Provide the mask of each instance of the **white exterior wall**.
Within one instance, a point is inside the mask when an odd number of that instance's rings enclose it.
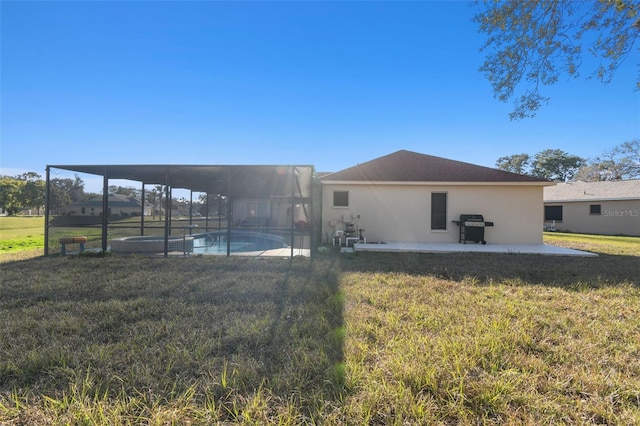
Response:
[[[563,220],[555,223],[556,230],[561,231],[580,233],[610,235],[623,235],[640,236],[640,200],[594,200],[574,202],[546,202],[546,206],[563,206]],[[590,215],[590,205],[601,205],[601,215]],[[551,224],[548,220],[545,224]]]
[[[90,206],[86,206],[77,205],[70,207],[67,213],[71,215],[80,216],[98,216],[102,215],[102,207]],[[115,207],[109,206],[112,215],[118,215],[125,214],[130,216],[133,215],[140,215],[141,211],[141,206],[127,207]],[[84,207],[84,213],[81,211]]]
[[[459,242],[459,228],[453,221],[459,219],[460,214],[483,214],[485,221],[493,221],[495,226],[485,228],[485,239],[488,244],[542,244],[544,215],[543,202],[543,185],[512,185],[498,184],[480,185],[458,184],[341,184],[323,183],[322,220],[322,242],[330,241],[336,230],[344,230],[344,222],[354,222],[357,228],[363,228],[367,241],[445,243]],[[447,192],[447,230],[431,230],[431,192]],[[333,207],[333,190],[349,191],[349,207]]]

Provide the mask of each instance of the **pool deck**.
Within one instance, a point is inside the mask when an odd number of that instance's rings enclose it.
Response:
[[[276,257],[287,258],[291,257],[291,253],[292,251],[290,247],[285,248],[280,248],[260,251],[238,252],[234,252],[230,255],[234,256],[257,257]],[[310,257],[310,249],[305,249],[293,248],[293,257],[299,256]],[[227,254],[222,254],[225,256]]]
[[[560,256],[589,257],[595,257],[599,255],[595,253],[543,244],[517,245],[489,244],[485,245],[477,244],[442,243],[437,244],[402,242],[390,242],[378,244],[371,244],[357,243],[352,247],[341,247],[341,252],[394,252],[399,253],[403,252],[426,253],[486,253],[509,254],[530,254]],[[268,258],[291,258],[291,247],[267,250],[246,252],[232,252],[232,256]],[[293,256],[310,257],[310,249],[293,248]],[[168,256],[185,256],[183,252],[170,252]],[[201,254],[206,256],[213,255],[226,256],[226,254]],[[150,256],[163,256],[159,252]],[[193,256],[193,253],[187,253],[187,256]]]
[[[514,244],[510,245],[506,244],[471,244],[449,243],[430,244],[426,243],[398,242],[387,242],[389,243],[376,244],[356,243],[353,249],[349,248],[343,248],[344,251],[367,252],[407,252],[430,253],[468,253],[472,252],[489,253],[518,254],[533,254],[563,256],[595,257],[599,256],[595,253],[542,244],[526,244],[518,245]]]
[[[513,245],[495,244],[479,244],[441,243],[437,244],[402,242],[388,242],[390,243],[374,244],[357,243],[352,247],[342,247],[340,252],[393,252],[438,253],[487,253],[510,254],[531,254],[561,256],[588,257],[599,257],[594,253],[544,244]],[[275,257],[286,258],[291,257],[291,247],[260,251],[244,252],[234,252],[231,256],[238,256],[271,258]],[[293,256],[310,257],[310,250],[294,248]]]

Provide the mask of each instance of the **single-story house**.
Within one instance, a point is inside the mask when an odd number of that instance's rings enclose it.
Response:
[[[108,217],[118,216],[122,217],[133,216],[140,216],[142,205],[140,201],[132,197],[120,194],[108,194]],[[71,205],[67,208],[66,214],[73,216],[101,216],[103,208],[103,199],[102,195],[96,195],[84,201],[75,203]],[[145,215],[148,215],[150,212],[146,210]]]
[[[404,150],[400,151],[321,177],[322,191],[322,237],[324,242],[333,241],[337,234],[341,238],[345,233],[366,238],[367,242],[400,242],[455,243],[460,241],[460,226],[456,223],[463,214],[482,215],[484,221],[493,222],[493,226],[485,226],[484,237],[488,244],[543,244],[543,188],[554,183],[533,177]]]
[[[582,233],[609,235],[621,235],[640,236],[640,180],[588,182],[579,181],[564,183],[544,188],[545,228],[552,230]]]
[[[142,189],[147,185],[164,185],[164,197],[171,199],[174,188],[206,193],[226,201],[226,253],[230,255],[230,245],[249,227],[280,235],[291,247],[290,256],[295,248],[315,250],[322,243],[335,243],[338,236],[341,244],[358,241],[375,242],[440,243],[476,242],[514,245],[543,243],[543,188],[555,183],[533,177],[409,151],[402,150],[337,172],[324,175],[316,174],[314,166],[140,165],[101,165],[47,166],[47,182],[49,186],[50,169],[54,168],[102,176],[105,193],[111,179],[126,179],[140,182]],[[143,207],[138,201],[111,194],[72,207],[74,214],[100,216],[102,224],[101,248],[107,251],[109,230],[113,233],[117,226],[108,222],[102,212],[102,205],[107,204],[110,215],[140,215]],[[191,228],[191,222],[173,222],[168,214],[164,221],[164,254],[168,255],[170,237]],[[48,247],[49,213],[47,208],[45,224],[45,246]],[[463,215],[482,216],[476,223],[461,221]],[[482,240],[466,239],[470,234],[478,235],[478,228],[482,229]],[[209,232],[208,214],[204,214],[203,232]],[[141,238],[146,238],[143,216],[140,222]]]

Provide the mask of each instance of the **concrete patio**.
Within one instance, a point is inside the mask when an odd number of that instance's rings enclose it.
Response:
[[[517,254],[533,254],[563,256],[595,257],[599,256],[594,253],[560,247],[543,244],[517,245],[488,244],[484,245],[472,243],[464,244],[457,243],[443,244],[414,243],[408,242],[389,242],[378,244],[356,243],[352,250],[358,252],[364,252],[368,251],[377,252],[408,252],[431,253],[456,253],[469,252],[492,253]]]

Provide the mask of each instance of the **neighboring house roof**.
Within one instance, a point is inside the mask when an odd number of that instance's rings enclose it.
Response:
[[[622,181],[613,181],[591,182],[578,181],[558,184],[556,186],[544,188],[544,202],[594,201],[603,200],[629,200],[640,199],[640,180],[624,180]]]
[[[401,150],[390,154],[322,177],[322,181],[352,181],[381,182],[513,182],[547,184],[552,184],[548,181],[530,176],[517,174],[501,170],[414,152],[405,150]]]
[[[141,202],[131,197],[125,195],[119,194],[108,194],[108,204],[110,208],[123,207],[141,207]],[[73,206],[92,207],[98,207],[102,208],[103,196],[101,195],[96,195],[82,202],[74,203]]]

